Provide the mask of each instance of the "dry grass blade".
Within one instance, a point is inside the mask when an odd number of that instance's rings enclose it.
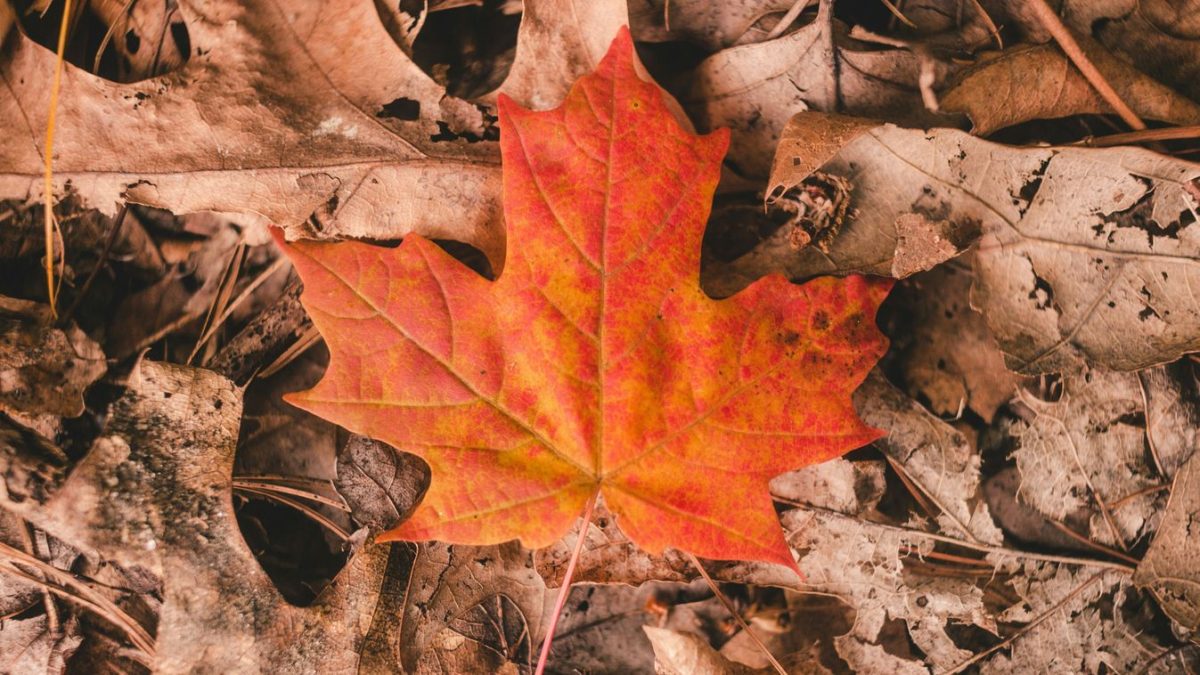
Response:
[[[231,485],[235,489],[242,489],[258,491],[270,491],[298,497],[349,513],[350,509],[344,502],[303,489],[279,484],[273,482],[242,478],[234,478]]]
[[[185,363],[191,365],[196,356],[206,343],[211,335],[223,322],[227,308],[241,270],[248,248],[243,242],[239,242],[233,251],[211,306],[205,320],[201,338],[197,342]],[[202,362],[211,357],[211,353],[206,353]]]
[[[55,69],[51,89],[44,149],[44,173],[43,198],[45,259],[44,264],[47,288],[48,300],[52,316],[57,317],[56,307],[57,291],[54,275],[54,237],[56,228],[53,210],[54,201],[53,188],[53,150],[59,93],[72,6],[72,0],[64,0],[63,13],[58,37]]]
[[[718,599],[739,625],[740,627],[762,652],[775,670],[781,675],[789,675],[786,671],[758,636],[750,628],[744,619],[713,580],[695,555],[687,553],[689,559]]]
[[[117,605],[72,575],[16,548],[0,543],[0,571],[26,580],[92,611],[125,633],[137,648],[152,658],[155,653],[154,640],[141,625]],[[22,570],[20,564],[37,570],[38,575]]]
[[[350,539],[350,533],[321,513],[303,502],[289,497],[284,494],[274,486],[268,488],[264,486],[260,487],[234,486],[234,490],[245,494],[258,496],[292,508],[302,513],[323,526],[344,542]],[[318,500],[315,494],[304,498]]]
[[[765,42],[776,38],[783,34],[803,11],[814,0],[796,0],[788,11],[769,32],[764,39]]]
[[[267,378],[281,370],[313,346],[323,339],[315,326],[311,326],[295,342],[269,365],[257,374],[256,377]]]
[[[1153,143],[1161,141],[1195,139],[1200,138],[1200,124],[1156,129],[1147,129],[1092,138],[1080,142],[1081,145],[1092,147],[1109,147],[1140,143]]]
[[[187,362],[190,364],[197,354],[211,339],[225,322],[239,306],[247,300],[253,292],[280,269],[290,264],[287,258],[281,256],[270,266],[256,277],[232,302],[228,302],[224,309],[220,314],[206,329],[198,340]],[[206,354],[199,365],[206,365],[212,354]]]

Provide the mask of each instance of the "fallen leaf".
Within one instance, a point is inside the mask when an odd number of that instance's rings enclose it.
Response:
[[[49,306],[0,295],[0,407],[25,413],[47,413],[75,418],[85,412],[83,394],[90,385],[104,375],[107,369],[105,355],[98,344],[72,323],[62,328],[54,326]]]
[[[662,42],[685,39],[713,52],[736,45],[762,41],[774,25],[770,18],[777,19],[794,5],[794,0],[746,0],[728,1],[716,4],[703,0],[632,0],[629,10],[629,21],[635,40],[639,42]]]
[[[984,315],[1012,370],[1029,375],[1077,368],[1085,359],[1114,370],[1134,370],[1175,360],[1184,353],[1200,350],[1200,310],[1190,297],[1200,278],[1195,255],[1200,230],[1196,226],[1200,195],[1200,166],[1139,149],[1016,148],[993,144],[949,128],[923,132],[884,125],[857,136],[821,170],[850,180],[852,214],[826,252],[815,247],[795,248],[779,237],[768,237],[753,251],[731,262],[709,261],[704,270],[706,292],[722,298],[765,273],[780,271],[797,280],[823,274],[869,273],[887,275],[895,269],[927,268],[936,258],[915,266],[897,262],[898,220],[906,213],[918,213],[944,225],[940,235],[961,252],[973,243],[980,232],[971,305]],[[784,194],[802,184],[809,174],[792,166],[796,156],[804,167],[810,153],[791,144],[780,144],[767,194]],[[793,123],[816,124],[805,112]]]
[[[903,329],[891,336],[904,388],[927,405],[932,412],[943,417],[956,417],[964,409],[971,409],[989,424],[999,407],[1013,397],[1022,378],[1006,369],[1003,355],[982,314],[969,305],[969,291],[974,279],[974,255],[969,253],[956,260],[912,277],[896,287],[891,297]]]
[[[1014,46],[1000,53],[985,56],[978,64],[960,74],[958,81],[941,95],[940,103],[943,110],[966,113],[974,124],[971,132],[984,137],[997,130],[1031,120],[1042,120],[1088,114],[1116,114],[1056,44]],[[1115,57],[1092,40],[1080,37],[1080,46],[1123,101],[1127,102],[1141,118],[1181,125],[1200,123],[1200,106],[1140,72],[1133,66]]]
[[[977,503],[980,475],[981,457],[960,432],[936,417],[891,385],[879,371],[874,370],[854,395],[856,408],[865,422],[887,433],[874,444],[889,457],[894,468],[918,487],[936,505],[938,526],[947,534],[979,543],[1000,544],[1004,536],[991,519],[986,503]]]
[[[1053,402],[1042,401],[1023,391],[1020,400],[1031,412],[1028,419],[1015,425],[1013,432],[1019,444],[1012,454],[1022,478],[1021,500],[1051,519],[1075,528],[1097,541],[1122,548],[1151,531],[1156,512],[1155,495],[1133,501],[1116,510],[1108,504],[1160,484],[1159,470],[1147,456],[1143,390],[1137,374],[1111,372],[1093,368],[1064,376],[1062,397]],[[1156,439],[1159,444],[1173,445],[1180,442],[1160,433]],[[1195,431],[1186,427],[1173,429],[1169,435],[1191,434]]]
[[[661,675],[749,675],[755,673],[774,673],[773,668],[756,669],[731,661],[720,654],[709,645],[707,641],[697,635],[648,626],[643,627],[655,651],[655,672]]]
[[[108,83],[72,66],[64,67],[57,114],[54,174],[57,195],[75,190],[88,205],[107,210],[122,198],[183,213],[206,210],[255,215],[265,222],[336,236],[396,239],[412,231],[470,241],[486,253],[503,255],[496,146],[490,142],[468,143],[464,138],[484,138],[484,115],[474,104],[450,97],[403,53],[380,23],[374,3],[364,0],[333,0],[285,8],[264,0],[203,2],[179,1],[179,15],[186,21],[192,54],[185,64],[167,76],[131,84]],[[41,150],[56,55],[25,36],[13,34],[0,73],[10,93],[0,100],[0,126],[13,131],[0,138],[0,195],[19,196],[41,191],[43,166]],[[390,114],[389,103],[407,101],[414,114]],[[443,129],[457,141],[443,141]]]
[[[1200,457],[1194,454],[1175,477],[1171,490],[1171,494],[1155,537],[1137,569],[1132,582],[1153,593],[1159,604],[1172,619],[1188,631],[1200,629],[1200,540],[1193,534],[1193,524],[1200,510]]]
[[[383,443],[354,434],[337,457],[337,475],[334,484],[338,492],[346,501],[356,522],[374,532],[380,532],[392,528],[407,517],[417,505],[429,480],[429,469],[419,458],[407,453],[398,453]]]
[[[78,648],[83,638],[78,632],[78,626],[76,622],[53,629],[46,615],[42,614],[27,618],[7,619],[0,623],[0,668],[6,673],[36,673],[42,675],[60,675],[67,672],[67,661]]]
[[[653,554],[673,545],[709,558],[768,560],[791,565],[765,485],[772,475],[843,454],[877,435],[855,417],[848,396],[885,347],[871,317],[891,284],[858,278],[816,281],[797,288],[779,277],[766,278],[729,300],[713,301],[697,285],[700,241],[727,136],[723,133],[697,138],[677,127],[655,86],[636,77],[630,35],[623,29],[598,71],[577,83],[561,108],[534,114],[500,98],[509,260],[496,283],[479,277],[422,237],[408,237],[395,250],[353,243],[298,242],[285,247],[306,285],[302,300],[332,350],[331,368],[318,386],[288,400],[347,428],[419,455],[431,465],[433,483],[415,514],[384,538],[487,544],[518,538],[529,548],[545,547],[561,537],[599,491],[632,541]],[[694,490],[699,474],[723,485],[720,491]]]

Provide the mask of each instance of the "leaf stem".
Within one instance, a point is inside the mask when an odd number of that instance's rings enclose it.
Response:
[[[777,672],[781,675],[788,675],[786,671],[758,636],[750,628],[744,619],[716,584],[701,564],[698,558],[690,552],[685,552],[695,567],[718,599],[737,622],[741,628],[760,649]]]
[[[590,497],[583,512],[576,544],[568,564],[555,604],[551,618],[541,650],[534,675],[543,675],[559,619],[569,593],[572,580],[589,528],[598,494],[597,492]]]

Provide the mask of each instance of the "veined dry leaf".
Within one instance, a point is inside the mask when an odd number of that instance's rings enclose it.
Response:
[[[855,406],[864,420],[887,433],[874,443],[894,462],[895,468],[905,474],[936,506],[938,526],[948,535],[980,543],[1000,544],[1004,536],[995,525],[986,504],[979,496],[981,457],[962,434],[895,388],[879,371],[875,370],[854,394]]]
[[[386,33],[370,0],[335,0],[284,6],[261,0],[179,1],[179,14],[187,23],[193,52],[186,65],[161,78],[125,85],[104,81],[69,65],[64,69],[57,116],[54,166],[57,193],[63,194],[68,183],[90,205],[107,209],[122,197],[181,213],[206,210],[259,215],[264,221],[337,236],[395,239],[411,231],[469,241],[490,255],[503,255],[496,144],[441,138],[481,138],[485,132],[482,111],[472,104],[449,97],[408,58]],[[41,154],[55,55],[22,35],[15,35],[0,68],[10,94],[0,99],[0,126],[11,131],[0,137],[0,195],[22,197],[41,190]],[[413,114],[392,114],[387,105],[404,101]]]
[[[857,136],[821,170],[848,179],[854,187],[850,204],[856,215],[848,220],[825,252],[815,247],[795,248],[773,238],[730,264],[709,263],[705,269],[705,290],[724,297],[766,272],[783,271],[794,279],[833,273],[891,274],[894,269],[928,268],[941,260],[927,258],[921,265],[897,264],[898,218],[912,212],[939,223],[942,235],[962,251],[983,231],[976,259],[971,305],[982,312],[1014,371],[1036,374],[1078,367],[1085,358],[1111,369],[1133,370],[1174,360],[1184,353],[1200,350],[1200,309],[1189,290],[1200,285],[1200,226],[1196,225],[1200,199],[1200,166],[1138,149],[1014,148],[993,144],[955,130],[914,131],[885,125]],[[783,193],[801,184],[808,174],[793,168],[793,157],[807,158],[806,150],[781,143],[767,193]],[[814,124],[802,113],[795,124]]]
[[[959,79],[939,97],[943,110],[967,113],[974,124],[971,132],[983,137],[997,130],[1030,120],[1059,118],[1083,114],[1115,114],[1103,98],[1055,44],[1021,45],[985,57],[976,65],[961,74]],[[1140,72],[1133,66],[1113,56],[1094,41],[1080,37],[1080,45],[1123,101],[1127,102],[1141,118],[1181,125],[1200,123],[1200,106]]]
[[[944,124],[947,118],[925,110],[917,86],[920,68],[917,57],[905,49],[879,49],[877,45],[868,46],[849,39],[844,26],[830,17],[819,17],[816,21],[778,39],[724,50],[708,58],[695,69],[689,91],[681,95],[681,101],[700,131],[726,127],[731,129],[731,148],[726,164],[740,176],[754,180],[768,176],[772,155],[792,116],[801,111],[814,110],[886,119],[910,126],[933,126]]]
[[[98,344],[72,323],[64,328],[54,327],[49,306],[28,301],[0,296],[0,408],[35,414],[46,413],[68,417],[77,417],[85,411],[83,395],[90,385],[104,375],[107,369],[105,355]]]
[[[765,483],[776,474],[842,454],[878,436],[855,416],[848,396],[885,347],[872,316],[891,284],[863,279],[819,280],[797,288],[778,276],[762,280],[733,298],[714,302],[698,284],[700,238],[728,136],[694,137],[675,124],[656,86],[637,78],[631,36],[623,28],[597,72],[577,82],[561,108],[535,114],[500,98],[509,264],[496,282],[487,282],[421,236],[410,236],[395,250],[355,243],[297,242],[286,247],[307,287],[301,299],[332,350],[331,368],[318,386],[289,400],[350,429],[419,455],[431,465],[433,482],[418,510],[385,538],[487,544],[518,538],[531,549],[549,545],[565,534],[591,499],[601,493],[632,541],[653,554],[673,545],[709,558],[770,561],[792,565]],[[696,491],[697,478],[722,488]]]
[[[1114,509],[1107,505],[1164,481],[1157,467],[1147,461],[1144,396],[1138,374],[1110,372],[1094,368],[1064,375],[1062,396],[1057,402],[1044,402],[1024,393],[1020,399],[1033,415],[1015,426],[1020,446],[1012,453],[1021,475],[1020,499],[1051,519],[1082,530],[1093,539],[1112,546],[1131,544],[1154,529],[1160,496],[1151,495]],[[1168,435],[1195,435],[1195,429],[1175,428],[1168,434],[1159,433],[1156,443],[1172,446],[1180,442]],[[1110,510],[1112,527],[1103,513]]]
[[[655,672],[661,675],[750,675],[756,673],[776,672],[772,669],[756,669],[729,660],[712,648],[706,640],[695,634],[679,632],[647,625],[642,628],[652,644],[655,654]]]
[[[1152,592],[1165,612],[1175,621],[1189,631],[1200,629],[1200,540],[1194,532],[1194,523],[1200,511],[1200,454],[1193,454],[1175,477],[1163,518],[1153,541],[1139,565],[1133,579],[1134,583]]]

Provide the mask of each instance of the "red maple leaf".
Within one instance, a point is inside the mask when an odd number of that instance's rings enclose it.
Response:
[[[768,480],[780,473],[838,456],[881,435],[857,418],[850,396],[887,346],[873,317],[891,282],[857,277],[813,280],[799,287],[778,276],[763,278],[732,298],[713,301],[698,286],[700,243],[729,136],[726,129],[699,138],[678,127],[656,87],[635,74],[631,36],[623,29],[596,71],[578,81],[558,109],[532,113],[502,96],[499,102],[508,259],[497,281],[485,280],[421,236],[409,236],[394,250],[360,243],[298,242],[284,246],[306,284],[302,301],[329,346],[332,362],[318,386],[287,399],[314,414],[423,458],[432,468],[432,484],[413,517],[380,538],[486,544],[518,539],[529,548],[546,546],[563,536],[596,495],[601,493],[621,528],[637,545],[654,554],[669,546],[709,558],[771,561],[795,567],[768,492]]]

